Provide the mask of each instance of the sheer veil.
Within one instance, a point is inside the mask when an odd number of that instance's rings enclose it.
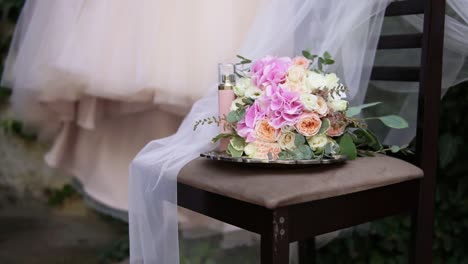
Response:
[[[294,56],[304,49],[310,49],[312,53],[321,54],[327,50],[334,55],[336,62],[329,70],[337,72],[350,89],[350,95],[353,100],[361,100],[367,86],[385,9],[390,0],[362,1],[332,0],[289,1],[273,0],[267,3],[258,14],[251,29],[238,53],[254,60],[267,54],[282,56]],[[139,153],[130,166],[130,200],[129,211],[130,233],[130,254],[132,263],[179,263],[177,208],[177,186],[176,182],[177,174],[184,165],[198,156],[200,152],[215,148],[209,141],[218,131],[217,126],[206,127],[193,131],[194,121],[210,116],[217,115],[217,94],[214,87],[209,94],[195,103],[190,113],[185,119],[175,135],[151,142]]]

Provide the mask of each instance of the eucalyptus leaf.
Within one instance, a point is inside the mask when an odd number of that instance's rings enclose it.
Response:
[[[350,135],[346,133],[341,138],[339,143],[340,147],[340,154],[346,155],[351,161],[357,157],[357,150],[355,145]]]
[[[407,128],[408,126],[408,122],[401,117],[396,115],[388,115],[386,116],[379,117],[377,118],[381,121],[387,126],[391,128],[400,129]]]
[[[395,145],[394,145],[390,147],[390,151],[393,153],[395,153],[399,152],[401,148],[399,146]]]
[[[245,139],[239,136],[236,136],[231,139],[230,143],[234,149],[236,149],[238,151],[243,151],[245,147],[246,144]]]
[[[243,97],[242,102],[247,105],[252,105],[254,102],[255,101],[249,98],[244,98]]]
[[[374,106],[382,103],[380,102],[372,102],[374,103],[369,103],[358,106],[349,107],[347,111],[346,112],[346,116],[348,117],[352,117],[358,115],[360,112],[361,114],[362,109]]]
[[[303,50],[302,53],[303,56],[308,59],[313,61],[317,56],[318,55],[314,55],[310,53],[311,52],[307,50]]]
[[[251,60],[246,58],[240,55],[237,55],[237,58],[241,59],[243,61],[240,63],[245,64],[250,63],[253,61]]]
[[[292,160],[294,159],[296,155],[292,151],[288,150],[284,150],[279,153],[278,158],[281,160]]]
[[[295,137],[295,142],[294,140],[296,148],[300,147],[300,146],[305,144],[306,140],[304,136],[300,134],[296,134]]]
[[[226,117],[226,121],[230,123],[237,122],[238,120],[238,115],[236,111],[231,111],[231,113],[230,111]]]
[[[213,138],[212,137],[212,141],[211,139],[212,143],[216,143],[218,141],[223,138],[230,138],[236,135],[232,134],[222,133],[223,134],[219,134]]]
[[[242,157],[243,153],[243,151],[240,151],[234,148],[232,144],[229,144],[227,150],[228,154],[229,154],[233,157]]]
[[[325,134],[327,132],[331,125],[330,124],[330,120],[327,118],[326,118],[322,120],[322,123],[320,128],[318,134]]]
[[[294,154],[295,154],[295,158],[293,159],[299,160],[304,159],[304,155],[303,152],[301,152],[299,148],[297,148],[293,150]]]

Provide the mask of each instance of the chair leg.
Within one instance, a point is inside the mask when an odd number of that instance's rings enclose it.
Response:
[[[298,242],[299,260],[299,264],[315,264],[316,262],[316,252],[315,237],[310,239]]]
[[[411,236],[409,256],[409,264],[428,264],[432,263],[432,256],[433,234],[434,212],[433,197],[426,197],[420,193],[419,198],[418,207],[411,212]]]
[[[288,219],[287,214],[283,211],[277,210],[273,212],[273,217],[266,230],[261,236],[261,264],[285,264],[289,263],[289,247],[288,224]]]

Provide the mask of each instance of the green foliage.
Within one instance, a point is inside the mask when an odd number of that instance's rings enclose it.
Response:
[[[219,134],[216,136],[211,140],[213,142],[211,143],[216,143],[218,141],[223,138],[230,138],[235,136],[237,135],[233,134],[222,133],[220,134]]]
[[[388,116],[376,117],[381,121],[387,126],[391,128],[400,129],[406,128],[409,126],[406,120],[396,115],[386,115]]]
[[[59,206],[63,204],[67,199],[73,197],[76,193],[72,186],[69,184],[65,184],[62,188],[58,189],[47,189],[46,188],[45,193],[48,198],[48,204],[51,206]]]
[[[340,138],[339,142],[340,148],[340,154],[346,155],[348,158],[352,160],[356,158],[357,156],[357,150],[352,138],[350,134],[346,133]]]
[[[37,135],[29,132],[25,130],[23,125],[20,121],[12,119],[3,119],[1,120],[0,121],[0,127],[8,134],[15,135],[25,140],[29,141],[33,141],[37,139]]]
[[[442,113],[440,121],[439,156],[439,167],[437,177],[437,188],[435,206],[435,223],[434,236],[435,240],[433,245],[434,263],[468,263],[468,244],[465,239],[468,235],[468,167],[466,163],[468,155],[468,148],[464,147],[463,142],[468,142],[468,106],[467,102],[468,96],[468,83],[464,83],[449,90],[442,102]],[[407,263],[410,224],[409,218],[404,216],[386,218],[372,223],[368,231],[360,232],[355,229],[349,234],[335,240],[318,251],[318,263]],[[397,150],[392,145],[389,150]]]
[[[321,127],[320,128],[318,134],[325,134],[329,129],[331,125],[330,120],[328,118],[324,118],[322,121]]]
[[[382,103],[380,102],[372,102],[374,103],[369,103],[358,106],[349,107],[346,113],[346,116],[349,117],[353,117],[361,113],[362,109],[363,109],[374,106]]]
[[[129,238],[130,237],[126,236],[116,241],[112,244],[106,247],[100,254],[99,259],[100,259],[99,263],[108,264],[114,263],[121,262],[127,259],[129,255]]]
[[[11,89],[4,87],[0,87],[0,101],[3,101],[9,98],[10,97],[12,92]]]
[[[221,122],[221,118],[213,116],[212,117],[208,117],[200,120],[197,120],[194,125],[193,130],[194,131],[200,126],[207,124],[217,124],[215,125],[219,126]]]

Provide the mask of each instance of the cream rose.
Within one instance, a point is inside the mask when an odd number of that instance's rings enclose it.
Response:
[[[305,82],[307,89],[312,92],[313,91],[319,89],[323,89],[325,86],[326,88],[327,83],[326,79],[324,75],[313,71],[309,71]]]
[[[254,158],[255,157],[256,149],[255,143],[249,143],[244,147],[244,151],[246,155],[250,158]]]
[[[246,90],[252,86],[251,80],[252,79],[243,77],[243,78],[238,79],[235,86],[234,85],[233,90],[236,96],[240,97],[244,97]]]
[[[278,140],[278,143],[281,149],[285,150],[286,149],[291,150],[295,148],[295,133],[291,132],[286,132],[281,134]]]
[[[348,102],[345,100],[337,99],[339,100],[332,100],[328,102],[329,107],[333,109],[335,111],[344,111],[346,110],[348,106]]]
[[[289,82],[296,83],[302,83],[303,80],[307,73],[304,67],[296,65],[295,65],[291,67],[290,67],[287,74],[287,79]]]
[[[301,82],[293,82],[287,81],[284,85],[284,87],[288,88],[291,91],[299,93],[305,93],[306,91],[306,87],[303,81]]]
[[[307,137],[313,136],[317,134],[320,128],[322,123],[319,116],[317,114],[313,113],[309,113],[301,116],[299,120],[296,124],[295,126],[297,131],[301,134]]]
[[[326,116],[329,112],[328,106],[324,98],[320,96],[317,96],[317,102],[318,108],[313,110],[318,113],[321,117]]]
[[[325,74],[325,80],[326,84],[325,87],[329,89],[332,89],[338,87],[339,83],[339,79],[335,73]]]
[[[255,130],[256,138],[264,142],[276,142],[279,136],[279,129],[275,129],[274,127],[269,124],[268,120],[264,119],[262,119],[257,122],[255,126]]]
[[[242,99],[243,98],[236,98],[231,104],[230,110],[232,111],[236,111],[239,107],[238,108],[237,104],[244,105],[245,105],[245,104]]]
[[[295,128],[292,126],[288,125],[284,125],[281,129],[282,134],[283,133],[292,132]]]
[[[309,145],[313,151],[323,151],[324,148],[329,141],[327,136],[322,134],[320,134],[310,137],[307,138],[307,141]]]
[[[318,97],[312,94],[311,94],[304,93],[300,95],[300,101],[303,105],[305,109],[310,111],[314,111],[319,109],[318,101]]]

